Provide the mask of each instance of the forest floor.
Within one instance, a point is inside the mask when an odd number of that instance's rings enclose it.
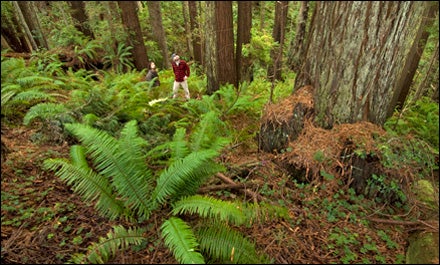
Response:
[[[413,231],[425,229],[417,222],[399,222],[394,220],[392,215],[386,215],[374,209],[362,209],[351,212],[349,206],[344,207],[338,196],[343,197],[348,195],[338,190],[337,177],[332,180],[318,180],[306,186],[296,185],[289,172],[278,162],[282,156],[260,152],[253,146],[242,145],[231,149],[220,157],[223,163],[230,166],[224,175],[214,176],[211,181],[200,189],[200,193],[209,194],[222,199],[241,199],[247,201],[257,200],[285,206],[289,211],[290,219],[273,219],[248,227],[238,229],[255,242],[258,250],[268,254],[275,264],[379,263],[386,264],[404,263],[409,236]],[[2,140],[8,149],[6,156],[2,154],[1,175],[2,207],[1,242],[1,264],[58,264],[67,262],[74,253],[85,253],[89,245],[110,232],[113,225],[135,226],[139,224],[131,224],[120,221],[110,221],[98,215],[91,204],[85,203],[78,194],[73,193],[70,187],[52,173],[42,170],[41,164],[44,159],[51,157],[69,157],[69,145],[37,144],[32,141],[35,129],[18,126],[14,128],[2,128]],[[165,209],[154,213],[145,225],[148,229],[145,235],[149,242],[142,247],[119,253],[107,263],[122,264],[177,264],[176,260],[160,238],[160,225],[169,212]],[[216,190],[212,187],[224,183],[225,178],[238,183],[246,183],[244,187],[232,187]],[[365,133],[365,127],[360,128],[350,127],[347,131],[354,137]],[[317,144],[322,138],[329,142],[329,135],[324,135],[320,138],[315,135],[316,139],[308,144]],[[394,216],[417,215],[413,211],[404,213],[396,212]],[[310,161],[302,161],[306,166],[308,162],[311,169]],[[355,215],[364,211],[364,216]],[[324,183],[328,188],[321,188]]]

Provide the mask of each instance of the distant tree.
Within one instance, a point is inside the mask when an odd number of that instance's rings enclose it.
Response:
[[[117,54],[118,44],[119,46],[119,41],[116,37],[117,28],[118,28],[117,24],[121,21],[121,16],[119,12],[117,11],[119,10],[116,2],[114,1],[102,1],[102,2],[105,6],[106,13],[104,13],[104,19],[106,20],[108,24],[109,30],[111,32],[110,36],[111,40],[110,46],[113,51],[114,54]]]
[[[22,10],[19,5],[18,2],[19,1],[12,1],[12,2],[14,6],[17,18],[17,20],[20,24],[19,26],[23,29],[25,37],[25,39],[29,42],[31,46],[31,50],[37,50],[38,48],[36,43],[28,26],[26,22],[25,16],[23,14]]]
[[[90,38],[90,39],[94,39],[94,35],[90,28],[87,15],[85,8],[85,4],[84,1],[68,1],[69,6],[70,4],[71,10],[71,14],[74,21],[75,28],[76,28],[86,36]]]
[[[197,5],[198,1],[188,1],[190,24],[191,33],[192,47],[194,59],[194,61],[201,65],[203,64],[202,46],[201,35],[201,31],[198,18],[199,17],[198,12]]]
[[[397,84],[397,91],[401,91],[400,92],[399,96],[394,99],[398,100],[395,102],[391,102],[391,105],[395,105],[397,110],[400,110],[403,106],[405,102],[410,91],[414,76],[419,65],[419,63],[429,37],[430,33],[428,30],[434,23],[434,19],[437,18],[436,13],[438,14],[438,10],[439,4],[435,1],[427,3],[427,7],[422,15],[422,22],[418,26],[418,30],[411,48],[411,51],[408,55],[405,65],[403,69],[402,77]]]
[[[41,48],[48,49],[49,49],[49,47],[40,25],[39,19],[36,13],[36,9],[33,1],[17,1],[17,3],[23,15],[25,21],[30,31],[31,35],[30,37],[33,39],[36,47],[33,47],[37,50]]]
[[[243,58],[242,54],[242,50],[243,44],[249,44],[251,39],[252,17],[252,1],[238,1],[237,35],[236,48],[236,63],[237,79],[239,83],[245,81],[250,81],[252,72],[249,59]]]
[[[219,89],[219,84],[217,68],[217,40],[215,16],[215,1],[206,1],[204,10],[205,20],[205,24],[204,29],[205,37],[204,68],[207,78],[207,87],[206,94],[211,95]]]
[[[189,52],[191,59],[193,56],[193,50],[191,37],[191,33],[189,13],[188,1],[182,1],[182,13],[183,21],[185,36],[185,40],[187,48],[185,49]]]
[[[294,90],[309,84],[314,88],[314,110],[316,115],[315,122],[322,127],[331,128],[335,124],[368,121],[382,126],[393,112],[397,99],[400,95],[402,88],[400,81],[406,73],[404,69],[409,57],[411,56],[413,43],[416,39],[419,26],[423,21],[424,11],[429,7],[428,2],[355,2],[317,2],[311,24],[304,64],[295,81]]]
[[[144,43],[141,29],[137,12],[137,6],[135,1],[118,1],[118,4],[121,10],[121,16],[123,24],[127,31],[128,35],[127,42],[129,46],[133,47],[133,56],[134,64],[139,72],[148,67],[148,59],[147,50]]]
[[[234,54],[234,37],[233,26],[232,5],[232,1],[215,1],[215,12],[217,48],[217,66],[219,85],[225,84],[229,83],[237,87],[237,81],[236,68]]]
[[[26,38],[25,31],[21,25],[25,22],[20,23],[16,15],[16,12],[13,5],[11,1],[1,1],[1,34],[8,44],[11,49],[16,52],[21,53],[31,53],[32,49],[30,42]]]
[[[283,50],[285,38],[285,30],[287,22],[288,1],[276,1],[275,6],[275,17],[273,30],[272,34],[273,40],[279,44],[279,45],[271,51],[271,55],[273,63],[270,67],[269,65],[268,78],[271,80],[281,80],[282,60],[283,56]]]
[[[158,64],[159,67],[166,68],[170,66],[166,36],[162,21],[161,6],[161,1],[147,1],[147,5],[149,14],[150,22],[152,26],[152,32],[155,39],[162,53],[162,58],[163,56],[162,62]]]

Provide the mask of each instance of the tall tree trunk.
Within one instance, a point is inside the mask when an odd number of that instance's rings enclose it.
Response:
[[[201,44],[201,32],[200,34],[201,29],[199,27],[197,5],[197,1],[188,1],[188,3],[190,22],[191,36],[194,60],[196,62],[200,65],[203,65],[202,47]]]
[[[38,17],[37,17],[35,9],[34,2],[30,1],[17,1],[17,3],[23,15],[25,21],[30,31],[32,39],[35,41],[36,49],[39,50],[37,49],[43,48],[47,50],[49,49],[46,39],[41,29]]]
[[[272,81],[277,80],[281,80],[282,66],[282,59],[283,49],[285,37],[285,29],[287,22],[288,1],[276,1],[275,6],[275,20],[272,35],[275,42],[278,42],[279,46],[271,51],[271,56],[273,63],[273,65],[269,67],[268,78]]]
[[[163,57],[162,62],[157,65],[161,68],[167,68],[170,66],[168,52],[168,48],[167,44],[165,31],[163,27],[161,10],[160,1],[147,1],[147,5],[154,38],[157,42],[160,49]]]
[[[234,35],[233,28],[232,5],[232,1],[216,1],[215,4],[216,34],[217,36],[217,61],[218,79],[220,85],[229,83],[237,87],[236,68],[234,54]]]
[[[309,6],[309,1],[300,1],[300,10],[298,15],[295,36],[292,40],[291,50],[288,57],[287,63],[290,69],[295,72],[299,72],[299,68],[302,63],[302,58],[305,53],[306,45],[305,47],[306,28],[308,16]]]
[[[21,9],[19,5],[18,6],[18,1],[12,1],[15,8],[17,17],[20,24],[20,26],[24,31],[26,40],[30,43],[31,47],[31,50],[37,50],[38,48],[36,43],[28,26],[25,19]]]
[[[142,33],[137,12],[137,6],[135,1],[118,1],[118,4],[121,10],[121,16],[123,24],[127,31],[129,35],[127,41],[128,45],[133,47],[133,56],[134,64],[138,71],[148,68],[148,61],[147,51],[143,40]]]
[[[424,74],[423,79],[418,86],[413,100],[415,101],[419,99],[423,96],[430,96],[434,101],[439,102],[439,43],[438,39],[434,51],[431,56],[427,70],[423,72]],[[430,92],[429,90],[434,87],[434,91]]]
[[[400,80],[396,86],[398,91],[400,90],[400,94],[391,102],[391,106],[395,105],[397,110],[401,110],[409,93],[413,79],[419,64],[420,59],[422,55],[428,39],[430,33],[427,29],[434,24],[434,19],[439,17],[435,15],[438,13],[438,2],[433,1],[427,3],[426,8],[423,14],[423,19],[420,25],[409,54],[405,65],[402,72]],[[395,110],[390,108],[389,115]]]
[[[24,31],[21,27],[19,22],[15,14],[14,7],[11,1],[7,3],[2,4],[2,8],[7,8],[10,12],[9,11],[10,16],[6,15],[1,15],[1,34],[7,42],[13,51],[19,53],[30,53],[32,50],[30,43],[26,39]]]
[[[121,16],[119,12],[118,11],[118,7],[115,1],[102,1],[103,4],[106,4],[106,11],[107,11],[104,16],[108,19],[105,20],[107,20],[110,32],[116,33],[117,32],[117,28],[116,24],[118,23],[119,19]],[[110,44],[111,49],[113,50],[114,54],[117,54],[117,50],[119,45],[119,41],[116,38],[116,34],[111,34],[110,33],[112,42]]]
[[[68,2],[72,9],[71,13],[74,20],[74,24],[76,28],[86,36],[93,40],[94,39],[94,35],[90,28],[87,15],[85,8],[85,2],[83,1],[68,1]]]
[[[205,25],[204,29],[205,35],[205,40],[204,67],[207,78],[207,87],[206,94],[211,95],[219,89],[219,83],[217,71],[217,42],[215,10],[215,1],[205,1]]]
[[[382,126],[390,114],[389,110],[394,108],[393,99],[400,94],[402,88],[397,86],[418,30],[418,26],[422,21],[426,2],[317,2],[312,21],[304,66],[296,79],[294,89],[310,84],[314,89],[314,107],[316,115],[315,120],[318,125],[325,128],[331,128],[336,123],[353,123],[359,121],[368,121]]]
[[[190,55],[190,60],[193,60],[194,55],[193,50],[191,36],[191,31],[189,19],[189,14],[188,1],[182,1],[182,13],[184,22],[185,36],[186,45]]]
[[[252,70],[250,64],[250,60],[242,57],[242,50],[243,44],[249,44],[251,39],[252,15],[252,1],[238,1],[238,15],[237,30],[236,55],[236,64],[237,78],[238,82],[250,81],[251,79]]]

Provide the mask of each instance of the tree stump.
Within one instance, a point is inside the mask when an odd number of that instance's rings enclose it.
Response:
[[[301,132],[304,126],[304,119],[312,117],[314,113],[313,108],[313,88],[310,86],[304,86],[296,91],[290,96],[277,104],[270,104],[265,107],[264,113],[258,137],[258,144],[259,150],[272,153],[282,152],[283,149],[287,148],[289,142],[295,140]]]

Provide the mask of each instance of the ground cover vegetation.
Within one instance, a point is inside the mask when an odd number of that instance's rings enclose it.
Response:
[[[53,38],[66,43],[53,50],[34,53],[26,59],[3,49],[1,58],[2,98],[2,193],[2,263],[42,264],[77,263],[153,264],[162,263],[364,263],[405,263],[409,237],[416,231],[438,232],[438,103],[426,96],[410,101],[381,127],[367,122],[337,125],[330,130],[321,129],[306,119],[301,135],[278,153],[263,152],[259,147],[259,127],[274,116],[288,119],[296,102],[311,102],[310,94],[303,90],[291,94],[295,73],[286,73],[283,82],[268,82],[263,65],[256,70],[253,81],[243,83],[237,88],[227,84],[211,95],[206,94],[206,78],[193,63],[190,90],[194,96],[191,100],[171,99],[172,69],[160,69],[161,86],[154,87],[143,79],[147,72],[135,70],[129,59],[131,48],[121,45],[113,55],[99,56],[102,45],[82,39],[72,40],[74,28],[62,28]],[[428,180],[433,186],[433,197],[421,201],[414,187],[419,180]],[[357,178],[355,168],[369,169],[371,178],[364,180]],[[61,49],[72,58],[68,63],[56,56]],[[106,69],[88,69],[87,65],[97,65],[97,60]],[[254,37],[253,49],[267,36]],[[267,58],[271,50],[255,49]],[[427,64],[428,52],[420,65]]]

